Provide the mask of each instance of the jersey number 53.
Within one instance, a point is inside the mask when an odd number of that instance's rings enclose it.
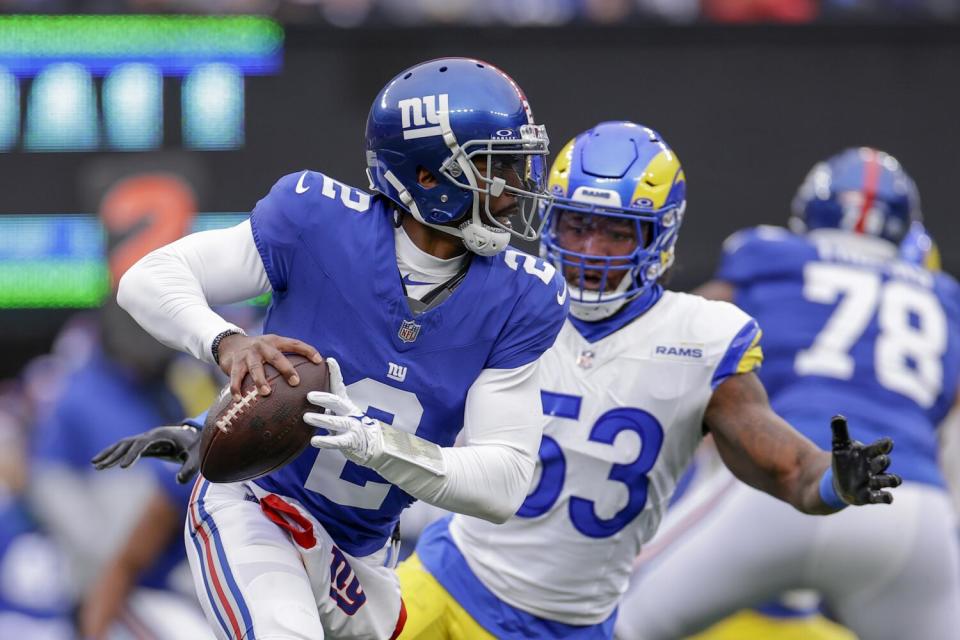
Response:
[[[583,535],[594,538],[605,538],[615,535],[636,518],[646,506],[649,482],[647,475],[653,467],[663,444],[663,428],[652,414],[638,408],[618,407],[603,413],[591,428],[588,440],[612,445],[619,434],[625,431],[633,431],[641,439],[641,447],[635,460],[625,464],[613,464],[606,479],[624,484],[628,491],[628,503],[609,519],[597,515],[595,501],[576,496],[570,496],[568,506],[571,523]],[[539,482],[521,506],[516,515],[520,517],[532,518],[541,516],[551,510],[561,495],[566,475],[566,460],[562,449],[556,440],[545,434],[542,438],[540,449],[541,476]],[[575,420],[579,419],[581,397],[543,391],[541,395],[544,413],[550,416]]]

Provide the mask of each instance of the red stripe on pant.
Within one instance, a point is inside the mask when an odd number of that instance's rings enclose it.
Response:
[[[213,582],[215,591],[228,618],[235,636],[239,640],[244,636],[236,617],[222,587],[214,562],[210,537],[195,512],[198,488],[203,480],[198,480],[191,496],[190,507],[189,511],[191,520],[191,525],[195,533],[199,534],[203,543],[206,557],[206,565]]]
[[[390,640],[396,640],[400,635],[406,623],[407,615],[405,604],[401,597],[401,603],[400,612],[398,618],[397,624],[392,635],[391,634]]]

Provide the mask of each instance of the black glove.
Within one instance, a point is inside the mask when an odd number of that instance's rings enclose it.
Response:
[[[846,418],[838,415],[831,420],[832,438],[832,453],[833,486],[836,493],[848,504],[858,505],[884,503],[889,505],[893,500],[893,494],[881,489],[897,487],[903,482],[899,475],[884,472],[891,463],[889,455],[893,448],[893,441],[888,437],[882,438],[869,445],[865,445],[858,441],[852,441],[848,431]]]
[[[123,469],[132,465],[142,456],[153,457],[169,461],[182,463],[176,477],[177,481],[182,484],[189,482],[198,471],[200,459],[199,455],[200,433],[198,429],[186,425],[182,426],[160,426],[138,435],[123,439],[107,447],[92,458],[91,462],[98,471],[118,465]]]

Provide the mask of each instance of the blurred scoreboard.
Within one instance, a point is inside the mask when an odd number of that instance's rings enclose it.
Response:
[[[245,139],[245,85],[247,77],[279,74],[283,64],[284,31],[273,19],[255,16],[83,15],[0,15],[0,154],[83,152],[144,152],[188,150],[227,151],[242,149]],[[73,309],[99,306],[110,291],[116,236],[143,235],[161,216],[183,225],[178,233],[230,226],[245,218],[247,214],[195,214],[193,199],[173,212],[158,206],[156,197],[136,198],[121,203],[121,220],[106,230],[104,213],[21,215],[23,205],[0,213],[0,309]],[[84,164],[68,165],[79,173],[90,161],[90,156],[77,157]],[[125,166],[125,161],[113,160],[114,169]]]
[[[49,15],[0,16],[0,152],[147,151],[163,148],[226,150],[240,148],[244,141],[244,77],[277,73],[282,66],[283,30],[275,21],[258,16]],[[164,113],[172,97],[178,97],[179,109]],[[178,139],[164,139],[164,131],[179,131]],[[178,117],[178,124],[166,121]]]
[[[96,215],[62,215],[45,214],[41,215],[0,215],[0,309],[35,308],[86,308],[99,306],[110,290],[110,274],[107,258],[107,233]],[[191,232],[227,227],[237,224],[248,217],[247,213],[201,214],[193,218]]]

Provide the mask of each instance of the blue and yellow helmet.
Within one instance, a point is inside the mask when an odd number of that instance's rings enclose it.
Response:
[[[674,261],[674,249],[686,204],[686,187],[683,169],[676,155],[655,130],[627,121],[603,122],[572,139],[560,152],[549,173],[548,186],[552,198],[546,207],[542,252],[559,269],[566,272],[571,294],[571,314],[585,320],[598,320],[611,316],[627,302],[653,286]],[[622,255],[601,255],[579,252],[563,247],[558,236],[558,222],[566,212],[630,221],[635,227],[635,248]],[[599,285],[588,288],[585,281],[587,271],[601,274]],[[607,285],[610,274],[626,271],[626,275],[615,288]]]
[[[901,259],[934,272],[942,271],[942,267],[940,253],[936,243],[921,221],[914,221],[906,235],[900,244],[899,255]]]
[[[882,238],[898,245],[910,230],[911,223],[922,219],[918,192],[914,182],[892,155],[869,147],[847,149],[815,165],[801,185],[793,201],[789,228],[799,233],[820,228],[836,228]]]

